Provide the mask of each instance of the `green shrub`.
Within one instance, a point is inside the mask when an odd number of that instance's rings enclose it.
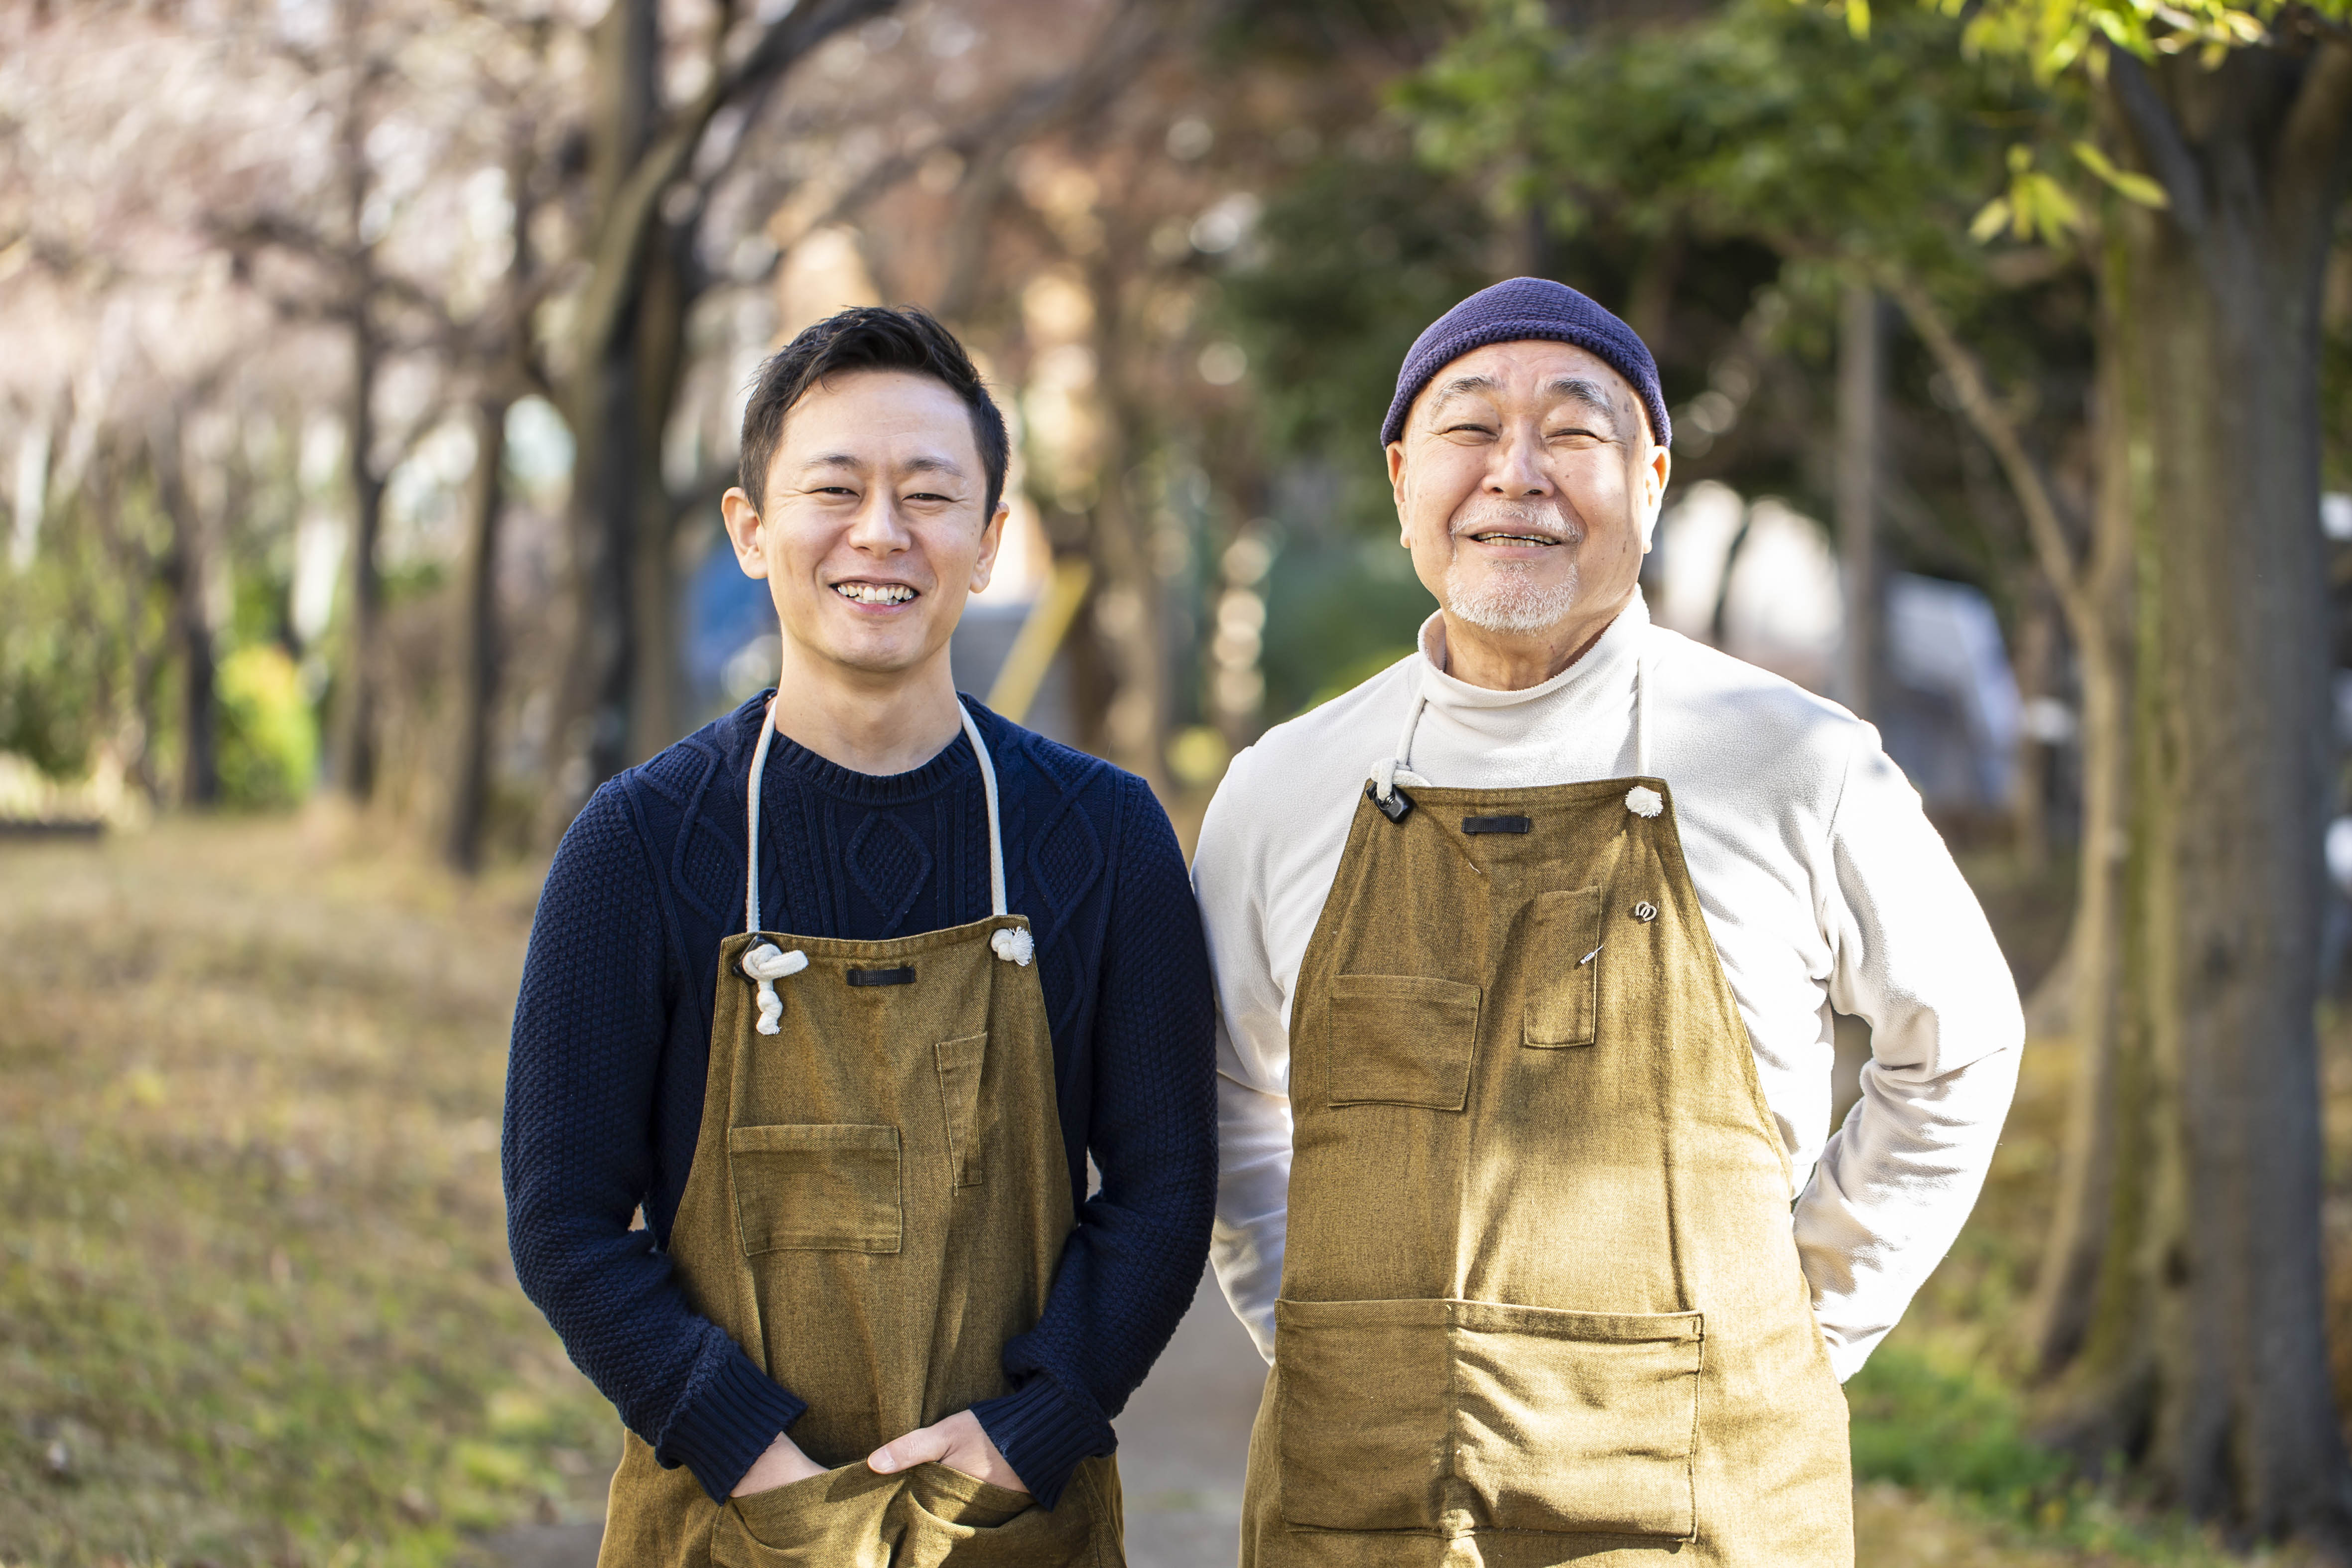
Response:
[[[315,776],[319,744],[316,720],[295,663],[279,645],[266,642],[237,649],[221,662],[215,678],[218,700],[218,763],[223,804],[261,809],[289,807],[309,793]]]

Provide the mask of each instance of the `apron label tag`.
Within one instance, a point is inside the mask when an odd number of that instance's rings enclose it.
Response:
[[[916,971],[911,965],[892,968],[859,970],[852,969],[845,971],[846,982],[853,986],[887,986],[913,984],[916,978]]]
[[[1531,832],[1531,819],[1525,816],[1510,815],[1465,816],[1462,822],[1462,830],[1466,835],[1504,834],[1524,835]]]

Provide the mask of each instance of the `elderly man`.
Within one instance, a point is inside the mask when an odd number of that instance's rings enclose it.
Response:
[[[1268,735],[1235,761],[1207,815],[1195,867],[1220,1002],[1222,1183],[1213,1257],[1227,1295],[1274,1367],[1250,1448],[1244,1564],[1851,1564],[1850,1482],[1841,1379],[1855,1371],[1948,1247],[1978,1194],[2013,1086],[2022,1027],[2012,982],[1969,889],[1869,725],[1785,681],[1651,625],[1636,584],[1669,473],[1669,425],[1651,353],[1623,322],[1568,287],[1519,278],[1464,300],[1413,344],[1382,432],[1403,544],[1438,605],[1411,658]],[[1832,1007],[1870,1021],[1874,1053],[1854,1112],[1830,1131]]]

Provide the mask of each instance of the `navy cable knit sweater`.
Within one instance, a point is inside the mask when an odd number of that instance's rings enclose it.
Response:
[[[743,922],[746,776],[764,711],[764,695],[600,788],[567,832],[541,893],[514,1021],[502,1159],[516,1274],[579,1364],[666,1465],[684,1464],[721,1500],[805,1404],[762,1373],[722,1330],[688,1307],[663,1249],[684,1189],[698,1134],[719,942]],[[968,699],[998,770],[1009,907],[1031,920],[1053,1040],[1059,1114],[1077,1224],[1061,1259],[1042,1320],[1002,1355],[1015,1391],[973,1407],[989,1436],[1041,1501],[1052,1507],[1078,1460],[1114,1449],[1110,1425],[1189,1306],[1204,1259],[1216,1186],[1212,995],[1203,938],[1185,866],[1165,815],[1140,779],[1004,721]],[[922,767],[894,776],[860,775],[778,736],[761,786],[762,925],[817,938],[887,939],[968,923],[989,913],[988,836],[982,781],[970,742],[961,735]],[[1089,1150],[1102,1184],[1087,1196]]]

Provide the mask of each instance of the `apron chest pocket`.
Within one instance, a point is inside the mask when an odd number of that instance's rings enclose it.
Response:
[[[1334,1106],[1376,1103],[1460,1112],[1466,1101],[1482,994],[1477,985],[1426,976],[1341,974],[1331,981],[1328,1103]]]
[[[1523,1021],[1523,1043],[1529,1047],[1554,1048],[1593,1045],[1597,1037],[1598,978],[1604,957],[1603,914],[1604,889],[1598,886],[1538,895],[1529,906],[1525,950],[1529,966]]]
[[[729,1153],[742,1248],[747,1257],[780,1250],[830,1250],[896,1254],[901,1246],[900,1136],[897,1127],[847,1124],[743,1126],[729,1131]]]
[[[1465,1509],[1475,1529],[1691,1539],[1696,1530],[1693,1469],[1703,1342],[1700,1313],[1603,1315],[1474,1300],[1279,1301],[1276,1353],[1282,1512],[1289,1523],[1344,1531],[1436,1531],[1445,1511]]]

